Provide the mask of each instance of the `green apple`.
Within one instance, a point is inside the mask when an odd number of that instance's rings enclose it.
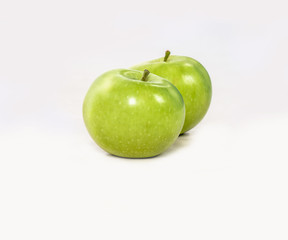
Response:
[[[168,80],[175,85],[182,95],[185,103],[185,112],[186,110],[185,122],[181,134],[193,128],[202,120],[206,113],[209,107],[211,100],[212,94],[212,90],[210,78],[206,70],[199,62],[192,58],[183,56],[169,56],[171,52],[166,51],[165,57],[149,61],[132,67],[132,69],[140,70],[149,69],[150,72],[162,77]]]
[[[91,136],[98,145],[108,153],[122,157],[133,158],[143,158],[156,156],[164,151],[172,145],[179,135],[184,123],[185,117],[185,107],[183,99],[176,87],[168,81],[160,77],[153,74],[149,74],[148,70],[143,71],[123,69],[117,69],[105,73],[96,79],[88,91],[83,104],[83,115],[85,124]]]

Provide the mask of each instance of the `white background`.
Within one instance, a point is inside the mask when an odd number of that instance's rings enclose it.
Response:
[[[267,239],[288,240],[288,156],[287,152],[288,118],[288,37],[287,28],[288,22],[286,1],[247,0],[237,1],[222,0],[184,1],[134,1],[130,0],[112,1],[73,1],[63,0],[39,1],[1,0],[0,5],[0,240],[69,239],[129,240],[190,239],[201,240]],[[207,69],[213,82],[213,98],[209,111],[204,120],[194,129],[182,137],[165,153],[155,158],[140,160],[132,160],[114,157],[101,150],[91,139],[86,130],[82,118],[82,102],[88,88],[97,76],[113,68],[126,68],[137,63],[163,56],[165,49],[171,50],[172,54],[189,56],[199,60]]]

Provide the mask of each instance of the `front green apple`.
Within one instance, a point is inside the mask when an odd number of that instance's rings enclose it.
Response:
[[[186,114],[185,118],[185,122],[181,134],[191,129],[197,125],[202,119],[205,115],[209,107],[211,100],[212,94],[212,90],[210,78],[205,68],[197,61],[189,57],[181,56],[169,56],[171,52],[167,51],[165,57],[157,59],[134,66],[132,69],[140,70],[149,69],[150,72],[162,77],[168,80],[175,85],[182,95],[185,103]]]
[[[91,136],[98,145],[107,152],[118,156],[132,158],[143,158],[156,156],[164,151],[174,143],[180,133],[184,123],[185,115],[185,107],[183,99],[176,87],[166,80],[161,77],[151,74],[147,70],[143,71],[122,69],[117,69],[105,73],[96,79],[88,91],[83,104],[83,115],[85,124]]]

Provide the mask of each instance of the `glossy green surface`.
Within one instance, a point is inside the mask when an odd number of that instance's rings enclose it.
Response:
[[[185,118],[185,122],[181,134],[191,129],[197,125],[202,119],[205,115],[209,107],[211,100],[212,94],[212,90],[210,78],[207,72],[203,66],[197,61],[189,57],[179,56],[175,56],[171,55],[165,63],[162,58],[157,59],[137,65],[132,67],[132,69],[142,70],[147,69],[151,72],[168,80],[175,85],[182,95],[185,103],[186,114]]]
[[[180,133],[184,123],[185,115],[185,108],[183,99],[176,87],[166,80],[153,74],[149,74],[147,81],[141,81],[143,71],[121,69],[117,69],[105,73],[96,79],[88,91],[83,104],[83,115],[86,126],[91,136],[100,147],[111,154],[123,157],[134,158],[142,158],[155,156],[161,153],[174,143]]]

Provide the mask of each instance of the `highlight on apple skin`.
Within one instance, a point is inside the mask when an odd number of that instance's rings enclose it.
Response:
[[[103,149],[109,153],[117,156],[131,158],[141,158],[152,157],[160,154],[169,148],[175,141],[179,135],[183,126],[185,118],[185,106],[182,96],[176,87],[168,81],[163,78],[153,74],[149,74],[149,70],[144,71],[123,69],[116,69],[105,73],[97,78],[89,89],[83,104],[83,118],[88,131],[94,141]]]
[[[150,72],[155,74],[166,79],[176,86],[182,95],[184,100],[186,112],[185,121],[181,133],[186,132],[193,128],[203,119],[207,112],[210,105],[211,100],[212,96],[212,89],[210,77],[206,70],[199,62],[194,59],[189,57],[183,56],[170,55],[170,51],[167,50],[164,57],[156,59],[133,66],[132,69],[143,71],[145,69],[149,69]]]

